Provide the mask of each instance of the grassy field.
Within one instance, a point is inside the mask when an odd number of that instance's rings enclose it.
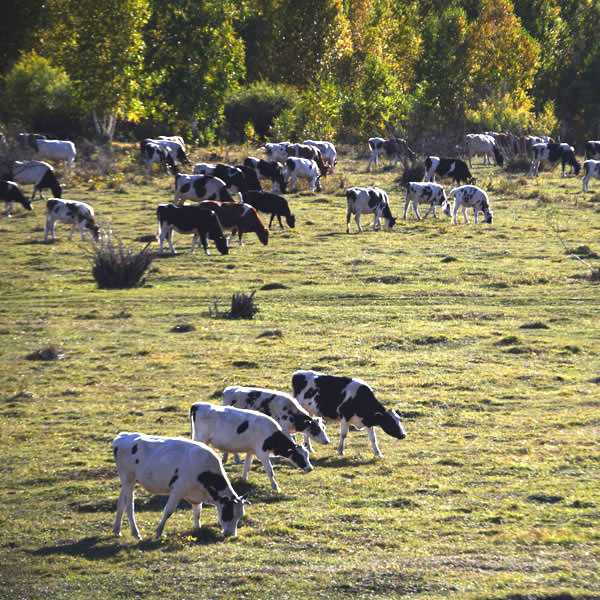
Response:
[[[452,225],[447,218],[399,221],[392,231],[373,232],[369,215],[362,219],[364,234],[345,234],[345,187],[375,184],[389,192],[393,212],[401,218],[404,202],[398,171],[380,168],[365,174],[367,156],[348,148],[340,154],[338,172],[326,180],[323,193],[300,192],[286,196],[297,218],[296,230],[273,228],[268,247],[246,234],[243,248],[233,242],[229,255],[189,253],[191,238],[174,235],[179,254],[155,259],[143,287],[129,290],[99,290],[92,277],[90,242],[67,241],[67,226],[57,224],[57,242],[43,243],[44,207],[38,200],[30,214],[16,207],[12,218],[0,218],[4,250],[0,267],[0,433],[0,598],[115,598],[418,598],[577,600],[600,599],[600,368],[599,284],[589,279],[590,270],[567,253],[558,238],[598,270],[600,247],[600,183],[592,181],[589,194],[581,193],[581,177],[560,178],[560,169],[529,180],[524,174],[476,164],[474,171],[491,200],[495,224]],[[338,427],[329,423],[330,446],[317,446],[309,475],[281,461],[274,466],[282,494],[274,494],[260,464],[255,462],[248,483],[241,481],[241,465],[225,465],[236,491],[250,493],[251,503],[235,538],[222,538],[214,507],[205,508],[201,533],[193,532],[191,510],[183,506],[169,519],[162,541],[151,540],[166,500],[137,489],[136,511],[143,542],[132,539],[126,518],[121,539],[111,535],[119,486],[109,443],[122,430],[189,436],[187,410],[195,400],[219,401],[227,385],[253,385],[291,391],[291,374],[301,367],[360,377],[370,383],[385,406],[399,408],[408,437],[401,442],[377,432],[384,458],[374,458],[365,431],[349,434],[344,458],[337,455]],[[130,248],[141,249],[156,230],[155,206],[172,198],[172,178],[144,175],[133,148],[115,147],[116,173],[101,176],[96,164],[79,166],[63,197],[88,201]],[[215,303],[224,310],[235,292],[253,292],[259,311],[253,320],[214,319],[208,312]],[[258,150],[237,147],[191,152],[195,159],[234,162]],[[40,350],[55,349],[58,360],[31,360]]]

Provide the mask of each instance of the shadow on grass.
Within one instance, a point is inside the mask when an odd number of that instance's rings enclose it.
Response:
[[[74,542],[54,545],[41,548],[32,552],[33,555],[40,556],[67,555],[77,557],[82,557],[88,560],[101,560],[113,557],[119,553],[122,548],[120,544],[116,542],[110,542],[104,538],[96,536],[92,536]]]
[[[345,456],[338,456],[325,456],[320,458],[312,456],[310,459],[313,466],[336,468],[336,469],[341,467],[371,465],[376,464],[379,459],[377,457],[373,456],[367,459],[357,458],[353,458]]]

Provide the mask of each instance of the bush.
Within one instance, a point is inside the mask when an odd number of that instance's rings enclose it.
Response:
[[[254,315],[258,312],[258,308],[254,302],[255,289],[249,296],[242,293],[234,293],[232,299],[230,311],[219,311],[216,301],[214,303],[214,311],[209,308],[209,315],[216,318],[235,319],[252,319]]]

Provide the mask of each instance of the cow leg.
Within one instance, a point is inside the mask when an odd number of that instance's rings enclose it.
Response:
[[[378,167],[377,161],[377,157],[374,151],[373,151],[369,159],[366,171],[369,172],[371,167],[372,162],[375,160],[376,167],[377,165]]]
[[[115,522],[113,528],[114,535],[120,535],[121,524],[123,512],[125,509],[129,520],[132,536],[138,539],[142,539],[135,521],[134,512],[134,492],[135,478],[131,481],[125,480],[121,480],[121,491],[117,503],[117,512]]]
[[[314,450],[312,446],[310,437],[306,434],[304,432],[303,437],[303,444],[306,449],[309,453],[313,453],[315,451]]]
[[[359,212],[357,212],[355,216],[355,221],[357,225],[359,232],[363,232],[362,228],[360,224],[360,217],[361,213]]]
[[[381,227],[380,224],[380,220],[379,215],[375,214],[374,215],[373,230],[376,231],[377,231],[377,229]]]
[[[457,224],[457,219],[456,221],[459,205],[459,203],[457,199],[455,199],[454,207],[453,211],[452,222],[453,224]]]
[[[476,225],[478,222],[478,211],[476,207],[473,207],[474,219]]]
[[[204,232],[199,234],[198,233],[200,241],[203,247],[204,251],[206,255],[210,255],[209,249],[208,246],[208,232]]]
[[[48,240],[48,235],[50,231],[52,234],[52,238],[54,241],[54,233],[53,224],[54,224],[50,216],[48,216],[46,220],[45,230],[44,237],[44,241],[47,242]]]
[[[156,530],[155,537],[157,539],[161,538],[167,519],[172,515],[180,501],[182,497],[179,493],[175,493],[174,489],[169,496],[167,503],[164,510],[163,515],[158,525]]]
[[[173,231],[174,230],[170,229],[167,234],[167,238],[172,254],[176,254],[176,252],[172,241],[173,235]]]
[[[423,219],[425,219],[428,215],[429,213],[433,211],[433,215],[437,218],[436,212],[435,209],[435,204],[432,203],[426,213],[424,214]]]
[[[413,210],[418,220],[421,220],[421,217],[419,213],[418,206],[418,197],[415,196],[414,200],[413,201]]]
[[[590,177],[591,176],[587,175],[583,178],[582,183],[582,190],[583,192],[588,191],[588,188]]]
[[[277,214],[277,218],[280,225],[280,228],[283,229],[284,229],[284,226],[282,225],[281,216],[280,214]],[[270,230],[270,225],[269,228]]]
[[[462,207],[462,213],[465,221],[468,225],[470,222],[467,216],[467,208],[464,204]]]
[[[345,455],[344,449],[345,439],[348,433],[349,429],[349,423],[343,418],[340,425],[340,438],[338,446],[338,455]]]
[[[281,491],[278,485],[275,480],[274,476],[274,472],[268,455],[264,455],[263,457],[258,457],[262,464],[266,473],[270,480],[272,489],[278,493]]]
[[[242,479],[246,481],[247,481],[248,473],[251,467],[253,461],[254,455],[251,453],[246,453],[246,455],[244,465]]]
[[[200,520],[202,509],[202,503],[200,503],[196,504],[192,503],[192,510],[194,522],[194,528],[196,531],[200,529]]]
[[[403,214],[403,219],[406,220],[408,207],[410,202],[410,197],[408,191],[407,189],[407,191],[405,201],[404,213]]]
[[[378,447],[377,443],[376,434],[374,427],[371,427],[367,428],[368,435],[372,446],[373,451],[376,456],[382,457],[383,455]]]

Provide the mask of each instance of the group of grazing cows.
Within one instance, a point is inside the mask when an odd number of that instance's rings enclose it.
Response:
[[[402,441],[406,436],[397,410],[385,409],[369,385],[360,379],[301,370],[292,375],[293,395],[269,389],[230,385],[223,392],[222,406],[204,402],[194,403],[189,410],[191,439],[122,432],[113,440],[112,448],[121,485],[113,531],[120,536],[123,514],[127,513],[132,535],[141,540],[134,513],[134,490],[136,482],[151,493],[168,496],[162,517],[156,529],[155,538],[161,538],[166,522],[183,498],[191,503],[195,530],[199,529],[202,504],[215,505],[223,535],[236,535],[239,522],[249,501],[235,492],[223,466],[229,453],[246,454],[242,478],[247,480],[254,457],[259,459],[269,479],[272,489],[279,493],[280,488],[275,479],[271,456],[282,457],[306,473],[314,470],[308,454],[313,451],[311,440],[321,444],[330,443],[325,430],[324,419],[341,423],[338,454],[344,455],[345,440],[351,426],[360,429],[366,428],[375,456],[381,456],[374,427],[381,427],[385,433]],[[304,444],[296,443],[296,433],[304,436]],[[224,453],[222,461],[210,446]]]

